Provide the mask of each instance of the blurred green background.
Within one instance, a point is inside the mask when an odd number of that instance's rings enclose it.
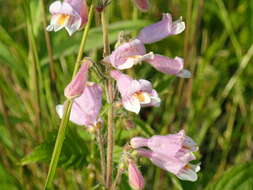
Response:
[[[193,183],[181,181],[164,171],[154,166],[147,159],[141,159],[139,164],[146,180],[146,189],[175,190],[253,190],[253,184],[253,113],[253,103],[252,99],[253,89],[253,67],[252,63],[253,49],[253,0],[151,0],[151,9],[146,13],[142,13],[135,9],[130,0],[112,0],[107,11],[110,23],[110,40],[112,44],[112,50],[119,31],[124,31],[133,38],[141,28],[160,19],[162,13],[167,12],[171,13],[176,21],[181,15],[186,22],[186,31],[179,35],[170,37],[157,43],[147,46],[147,49],[170,57],[181,56],[185,58],[185,67],[193,72],[193,77],[189,79],[182,79],[157,72],[147,64],[143,63],[129,72],[132,76],[152,81],[162,100],[161,108],[146,108],[137,116],[124,112],[117,117],[116,134],[116,146],[114,154],[115,168],[122,151],[120,147],[135,135],[150,136],[154,134],[161,134],[174,133],[183,128],[200,145],[200,151],[197,157],[200,161],[202,169],[199,174],[199,180]],[[43,21],[49,22],[48,6],[52,1],[45,0],[45,16],[43,12],[43,0],[16,0],[8,1],[0,0],[0,156],[0,190],[7,190],[26,189],[33,190],[42,189],[45,181],[49,163],[59,123],[59,119],[55,112],[55,105],[64,102],[63,90],[71,78],[82,32],[78,32],[70,38],[64,30],[55,33],[50,33],[54,60],[50,60],[46,44]],[[70,124],[64,144],[54,185],[55,189],[66,189],[70,190],[87,189],[101,189],[96,185],[99,174],[99,154],[94,137],[80,127]],[[100,60],[102,55],[102,34],[100,28],[99,14],[95,14],[84,55],[92,57],[96,61]],[[119,189],[128,190],[127,176],[124,175]],[[90,80],[99,82],[93,71],[90,75]],[[134,126],[128,122],[125,117],[134,122]],[[102,111],[106,111],[106,106]]]

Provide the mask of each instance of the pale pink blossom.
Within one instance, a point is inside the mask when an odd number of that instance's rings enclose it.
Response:
[[[199,164],[195,165],[189,163],[190,160],[189,159],[181,160],[178,158],[171,156],[167,156],[150,150],[140,148],[142,149],[137,149],[138,154],[145,157],[149,158],[152,163],[157,166],[175,175],[180,179],[190,181],[196,181],[198,177],[197,174],[197,173],[200,169],[200,168]]]
[[[189,78],[191,75],[191,73],[183,68],[184,66],[184,61],[183,59],[179,57],[175,57],[174,59],[166,57],[161,55],[155,54],[153,58],[154,59],[151,59],[147,60],[148,63],[157,70],[163,73],[168,74],[176,75],[183,78]]]
[[[133,148],[147,147],[153,151],[170,157],[173,156],[183,160],[194,159],[193,154],[190,153],[198,150],[198,146],[197,145],[190,137],[186,136],[184,130],[181,130],[181,131],[175,134],[169,134],[164,136],[158,135],[152,136],[151,138],[135,137],[131,139],[130,143]]]
[[[135,161],[129,160],[128,165],[128,173],[129,185],[135,190],[140,190],[144,188],[145,184],[144,178],[141,173],[137,166],[134,162]]]
[[[134,3],[138,9],[144,12],[148,11],[150,7],[149,2],[149,0],[133,0]]]
[[[70,121],[78,125],[83,125],[87,127],[92,127],[96,125],[96,124],[102,120],[99,117],[100,107],[101,109],[102,103],[102,89],[98,84],[91,82],[87,82],[85,88],[83,92],[79,97],[74,99],[70,115]],[[56,110],[60,118],[62,118],[63,117],[64,105],[56,105]]]
[[[76,31],[83,27],[87,22],[88,16],[88,10],[86,2],[86,0],[65,0],[64,2],[58,1],[53,2],[50,6],[49,10],[52,15],[51,19],[50,24],[47,28],[48,31],[58,31],[64,27],[67,31],[69,35],[71,35]]]
[[[109,57],[109,60],[108,60],[112,65],[114,67],[121,70],[130,68],[136,64],[146,60],[148,59],[152,59],[153,55],[153,52],[146,54],[146,50],[145,47],[141,41],[137,39],[135,39],[128,42],[124,43],[116,48]]]
[[[87,80],[88,74],[88,70],[91,64],[91,62],[87,60],[88,61],[84,61],[75,77],[74,78],[67,86],[64,91],[64,94],[68,99],[77,97],[81,95],[85,87],[85,84]]]
[[[172,22],[172,18],[170,14],[168,13],[164,13],[161,21],[158,22],[148,26],[142,29],[139,34],[137,38],[138,39],[142,42],[142,43],[147,44],[153,43],[161,40],[171,35],[175,35],[181,33],[185,28],[185,24],[182,20],[181,17],[179,20]]]
[[[142,80],[135,80],[130,77],[127,75],[120,72],[116,70],[112,70],[110,74],[117,82],[117,87],[121,95],[122,99],[122,103],[125,109],[134,113],[138,114],[142,106],[143,107],[152,106],[156,106],[156,107],[160,105],[160,99],[156,91],[152,88],[152,84],[149,81],[141,79]]]

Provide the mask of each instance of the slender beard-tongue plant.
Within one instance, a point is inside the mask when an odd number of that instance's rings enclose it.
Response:
[[[76,62],[73,74],[72,81],[65,87],[64,94],[67,99],[64,103],[56,106],[56,110],[61,120],[60,126],[53,153],[49,168],[45,189],[50,188],[52,184],[64,139],[66,128],[69,120],[77,125],[82,126],[96,137],[100,156],[101,173],[98,178],[104,189],[111,190],[116,190],[121,180],[121,176],[128,171],[128,180],[130,187],[136,190],[140,190],[144,188],[145,182],[140,170],[137,165],[138,157],[146,157],[155,165],[175,175],[180,179],[184,180],[193,181],[197,181],[197,173],[200,169],[199,164],[195,164],[189,163],[197,158],[193,155],[198,149],[198,147],[191,137],[186,136],[183,130],[175,134],[163,135],[155,135],[149,138],[139,137],[134,137],[129,141],[127,141],[117,167],[116,176],[113,172],[113,159],[115,124],[116,113],[121,112],[124,118],[127,111],[133,112],[138,116],[142,107],[159,107],[162,102],[157,92],[150,81],[143,79],[135,79],[122,71],[133,67],[137,64],[146,62],[156,70],[162,73],[185,78],[189,78],[191,75],[190,71],[185,70],[183,58],[178,57],[170,58],[164,55],[155,54],[152,52],[146,52],[145,44],[154,43],[172,35],[176,35],[184,31],[185,25],[182,19],[172,22],[172,16],[168,13],[163,14],[162,20],[143,29],[140,32],[136,37],[130,40],[121,39],[117,42],[117,46],[110,54],[108,23],[105,12],[109,3],[109,0],[99,0],[100,4],[95,9],[100,12],[102,26],[103,44],[103,57],[100,65],[88,59],[81,60],[93,13],[93,4],[91,5],[87,22],[87,8],[85,0],[65,0],[64,2],[56,1],[50,6],[50,10],[52,17],[48,30],[52,30],[57,31],[62,28],[65,27],[70,35],[86,24]],[[104,88],[94,82],[89,82],[88,73],[92,64],[96,70],[96,73],[103,81]],[[104,124],[100,111],[102,107],[102,89],[106,89],[107,106],[107,124]],[[133,0],[142,11],[147,11],[149,7],[149,1],[145,0]],[[106,156],[104,139],[105,133],[107,136]],[[106,69],[102,72],[102,67]]]

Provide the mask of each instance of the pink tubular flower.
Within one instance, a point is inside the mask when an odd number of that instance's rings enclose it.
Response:
[[[74,78],[67,86],[64,91],[64,94],[68,99],[77,97],[81,95],[85,87],[85,84],[87,80],[88,74],[88,70],[90,66],[90,61],[86,61],[81,65],[81,69],[80,67],[79,71]]]
[[[186,136],[184,130],[181,130],[181,131],[175,134],[170,134],[165,136],[157,135],[150,137],[152,138],[148,138],[136,137],[132,138],[130,143],[133,148],[147,147],[151,149],[151,150],[155,152],[166,156],[171,157],[171,156],[176,157],[182,160],[192,160],[194,159],[193,154],[190,153],[198,150],[198,146],[197,145],[190,137]]]
[[[183,68],[184,64],[184,60],[182,58],[178,57],[174,58],[174,59],[166,57],[161,55],[155,54],[153,59],[147,60],[148,63],[157,70],[163,73],[168,74],[176,75],[183,78],[189,78],[191,75],[191,73]]]
[[[48,31],[58,31],[63,28],[65,27],[65,28],[70,36],[71,35],[85,24],[87,23],[88,14],[88,10],[86,2],[86,0],[66,0],[63,2],[59,1],[55,1],[50,5],[49,10],[52,15],[51,21],[49,26],[47,28]]]
[[[112,53],[109,58],[109,60],[113,67],[114,67],[121,70],[130,68],[136,64],[142,61],[144,61],[148,59],[152,59],[153,55],[153,52],[146,54],[146,50],[145,47],[141,41],[137,39],[135,39],[131,41],[123,44],[116,48]]]
[[[128,171],[129,185],[135,190],[140,190],[144,188],[145,184],[144,178],[143,177],[140,171],[136,165],[132,160],[129,160],[128,167]]]
[[[185,28],[185,24],[182,20],[181,17],[179,20],[172,22],[172,18],[170,14],[168,13],[164,13],[166,14],[163,14],[162,20],[154,24],[148,26],[142,29],[139,34],[137,38],[138,39],[142,42],[142,43],[147,44],[153,43],[165,38],[171,35],[175,35],[181,33]]]
[[[100,109],[102,105],[102,89],[98,84],[90,82],[87,82],[86,86],[82,94],[82,95],[75,99],[74,99],[70,115],[70,120],[74,123],[78,125],[83,125],[87,127],[91,127],[96,125],[100,121],[99,114]],[[56,110],[60,118],[62,118],[63,114],[64,106],[62,105],[56,105]]]
[[[181,160],[175,157],[167,156],[150,150],[144,149],[138,149],[137,151],[139,155],[149,158],[152,163],[161,168],[176,175],[179,179],[190,181],[196,181],[198,177],[197,174],[197,173],[200,169],[200,168],[199,164],[195,165],[187,163],[191,160]]]
[[[142,106],[143,107],[152,106],[156,106],[156,107],[160,105],[160,97],[159,99],[157,92],[152,88],[152,84],[149,81],[141,79],[142,80],[133,80],[131,77],[116,70],[112,70],[110,74],[117,82],[117,87],[121,95],[122,99],[122,103],[125,109],[134,113],[138,114]]]
[[[134,3],[138,9],[144,12],[148,11],[149,7],[150,7],[149,4],[149,0],[133,0]]]

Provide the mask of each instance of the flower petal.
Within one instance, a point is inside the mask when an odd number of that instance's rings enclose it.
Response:
[[[151,102],[149,106],[159,107],[161,102],[161,99],[159,97],[157,92],[155,91],[157,90],[152,90],[151,97]]]
[[[139,113],[141,108],[140,103],[138,99],[136,97],[132,96],[133,97],[124,100],[124,98],[122,101],[124,108],[129,111],[133,112],[137,114]]]
[[[150,81],[142,79],[138,80],[138,81],[140,85],[140,90],[145,92],[152,93],[153,88],[152,87],[152,83]]]
[[[60,105],[56,105],[56,111],[60,118],[64,117],[63,116],[64,110],[64,106],[59,104]]]
[[[146,51],[145,47],[144,46],[139,39],[135,39],[131,41],[123,44],[117,47],[112,53],[109,58],[112,65],[114,67],[118,69],[122,69],[129,68],[134,65],[136,61],[135,60],[134,58],[138,58],[138,56],[142,56],[145,55]],[[127,63],[125,63],[126,61]],[[127,61],[128,59],[128,62]]]
[[[75,32],[81,27],[81,22],[82,22],[80,17],[71,17],[68,22],[66,26],[65,27],[67,31],[70,36]]]
[[[149,94],[146,92],[139,92],[141,93],[136,93],[134,96],[139,100],[140,104],[149,104],[151,102],[151,98]]]
[[[184,78],[191,78],[191,72],[185,69],[183,69],[177,74],[175,74],[179,77]]]
[[[56,14],[60,12],[62,5],[61,1],[56,1],[52,3],[49,7],[49,12],[52,14]]]
[[[182,169],[182,171],[180,171],[177,175],[178,178],[182,180],[192,181],[196,181],[198,178],[197,173],[200,169],[200,168],[199,164],[195,165],[191,164],[188,164],[187,166]]]
[[[182,16],[181,18],[172,23],[172,29],[171,33],[174,35],[175,35],[179,34],[185,30],[185,24],[182,20]]]
[[[170,58],[160,55],[156,54],[153,59],[148,60],[148,63],[152,66],[157,70],[163,73],[168,74],[178,75],[183,69],[184,62],[182,58],[178,57],[174,58],[175,59]]]
[[[156,23],[150,25],[142,29],[139,34],[137,38],[138,39],[142,42],[142,43],[147,44],[153,43],[161,40],[171,35],[175,35],[180,33],[185,29],[185,25],[181,18],[180,19],[174,22],[172,22],[172,18],[170,14],[168,13],[164,14],[163,15],[162,20]]]

